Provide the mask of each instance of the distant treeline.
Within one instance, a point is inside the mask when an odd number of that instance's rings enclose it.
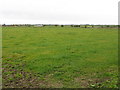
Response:
[[[2,26],[33,26],[35,25],[27,24],[9,24],[11,25],[2,24]]]
[[[25,26],[32,27],[30,26],[39,27],[52,26],[56,27],[60,26],[58,27],[67,27],[65,26],[73,27],[86,28],[115,28],[119,27],[120,29],[120,25],[88,25],[90,24],[82,25],[74,25],[76,24],[69,25],[65,25],[51,24],[14,24],[8,25],[4,24],[2,25],[3,27],[8,26],[15,26],[13,27],[20,26]]]

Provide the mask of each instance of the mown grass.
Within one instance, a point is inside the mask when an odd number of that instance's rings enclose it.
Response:
[[[55,87],[64,88],[62,87],[76,88],[80,87],[81,88],[89,87],[94,88],[92,87],[100,88],[104,87],[109,88],[117,88],[118,86],[118,82],[117,84],[118,78],[118,30],[115,28],[83,28],[61,27],[3,27],[3,69],[4,67],[3,74],[3,87],[23,87],[33,87]],[[16,80],[16,76],[20,81],[23,77],[24,78],[24,82],[30,83],[28,84],[24,84],[14,83]],[[32,72],[32,76],[30,75],[27,79],[27,74],[28,74]],[[21,71],[25,73],[20,75]],[[11,86],[10,82],[14,82]],[[32,81],[28,80],[28,78],[32,80],[34,81]],[[38,85],[36,86],[36,82]],[[8,77],[7,79],[5,78]]]

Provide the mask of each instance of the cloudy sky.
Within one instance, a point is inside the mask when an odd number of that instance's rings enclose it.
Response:
[[[0,15],[1,21],[0,23],[11,24],[118,24],[118,1],[120,0],[0,0]]]

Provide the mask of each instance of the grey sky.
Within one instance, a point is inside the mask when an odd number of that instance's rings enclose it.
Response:
[[[118,24],[118,1],[120,0],[1,0],[0,7],[1,12],[0,13],[1,16],[0,17],[2,22],[0,23],[13,24],[52,24]]]

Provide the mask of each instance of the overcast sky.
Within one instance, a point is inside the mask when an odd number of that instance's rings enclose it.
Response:
[[[1,21],[0,23],[11,24],[118,24],[118,1],[120,0],[0,0],[0,11],[1,9],[0,15]]]

